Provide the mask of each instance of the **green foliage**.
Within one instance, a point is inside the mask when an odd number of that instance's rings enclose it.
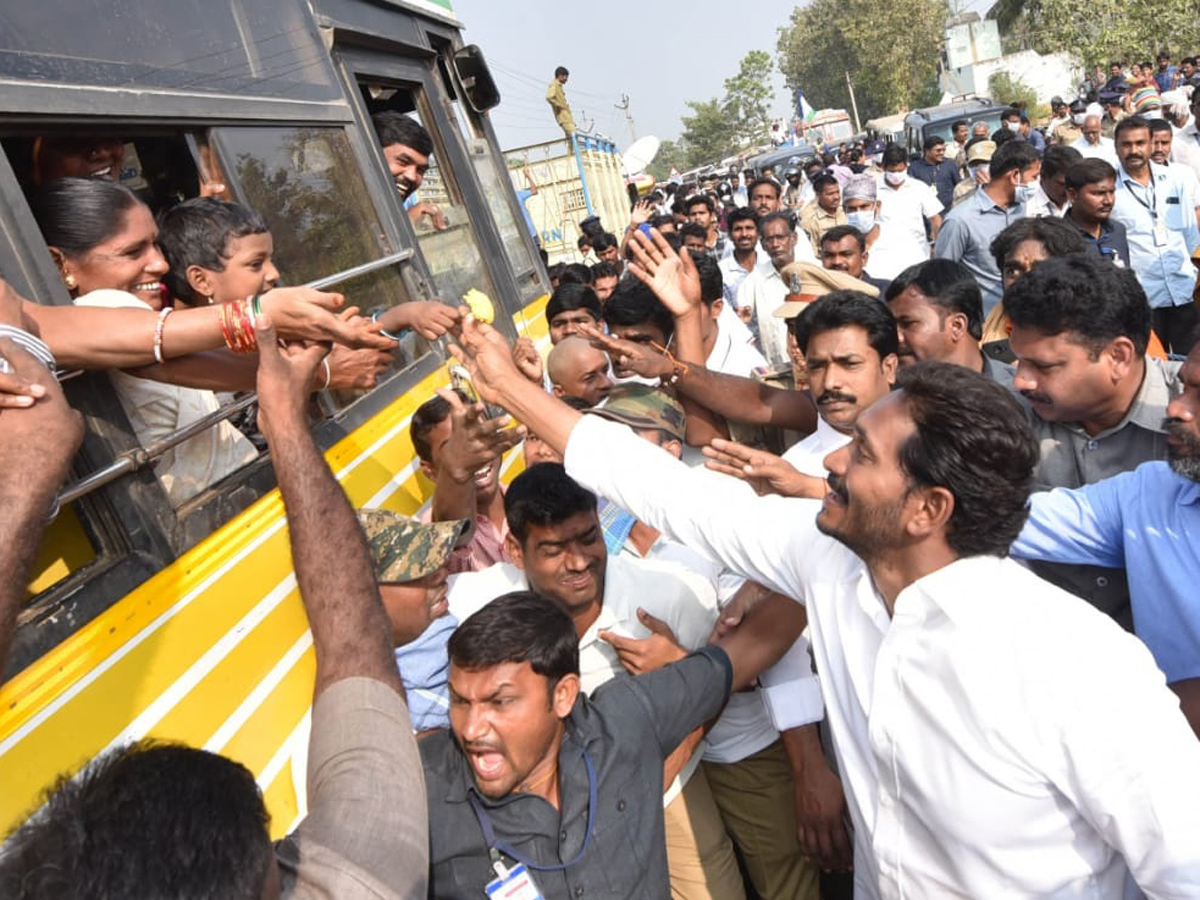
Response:
[[[762,143],[768,140],[771,119],[769,106],[774,99],[774,91],[770,84],[772,61],[769,53],[759,50],[750,51],[741,61],[738,74],[724,81],[725,92],[722,107],[727,119],[727,127],[732,128],[739,142],[753,144]]]
[[[935,49],[941,45],[947,8],[945,0],[813,0],[812,4],[794,9],[788,25],[780,29],[778,47],[780,68],[790,89],[802,88],[812,107],[851,108],[845,73],[850,74],[862,120],[915,107],[936,74],[937,56]]]
[[[1008,72],[995,72],[989,77],[988,88],[989,96],[997,103],[1011,104],[1024,101],[1028,108],[1036,107],[1038,100],[1035,90],[1018,77],[1014,78]]]
[[[1200,21],[1195,0],[1036,0],[999,0],[989,12],[999,23],[1002,31],[1020,38],[1023,45],[1042,53],[1068,51],[1078,56],[1089,66],[1097,64],[1106,66],[1110,60],[1123,59],[1128,62],[1154,58],[1160,48],[1174,48],[1178,57],[1200,46]]]
[[[666,140],[661,143],[658,153],[647,169],[657,182],[663,182],[668,179],[671,168],[675,167],[681,172],[690,168],[690,160],[686,147],[680,142]]]
[[[685,104],[694,112],[693,116],[683,116],[681,120],[684,126],[682,141],[687,148],[689,167],[719,160],[732,152],[737,138],[723,105],[716,97],[706,101],[689,101]]]

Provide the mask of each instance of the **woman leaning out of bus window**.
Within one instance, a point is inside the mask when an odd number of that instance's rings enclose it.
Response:
[[[34,213],[50,251],[77,306],[161,310],[163,300],[162,278],[169,268],[157,245],[157,230],[152,212],[124,187],[101,179],[63,178],[47,184],[33,200]],[[231,424],[224,420],[166,451],[155,463],[155,470],[173,506],[178,506],[257,457],[257,449]],[[217,410],[220,405],[215,393],[136,377],[121,371],[112,371],[113,383],[139,441],[145,446]]]

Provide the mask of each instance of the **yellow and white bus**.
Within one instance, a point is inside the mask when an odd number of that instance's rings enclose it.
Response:
[[[256,209],[268,221],[284,283],[320,282],[365,309],[481,289],[496,301],[498,328],[545,341],[546,274],[523,219],[486,112],[499,99],[479,49],[465,46],[448,0],[216,0],[192,5],[145,0],[39,0],[9,5],[0,37],[0,273],[25,296],[56,305],[71,302],[29,210],[27,198],[36,143],[49,137],[107,135],[125,143],[121,180],[159,208],[197,193],[202,183],[225,183],[226,196]],[[266,454],[175,509],[154,473],[153,460],[190,431],[141,447],[106,374],[94,373],[67,381],[68,398],[85,416],[89,428],[60,514],[48,532],[0,691],[0,834],[21,821],[49,785],[112,745],[144,737],[181,741],[228,755],[256,772],[278,837],[293,825],[299,810],[292,774],[293,751],[309,708],[314,670],[311,643],[292,573],[282,506]],[[324,417],[314,428],[331,466],[353,503],[414,513],[432,488],[418,470],[407,427],[414,409],[447,381],[441,349],[408,336],[389,375],[366,394],[320,396]],[[449,227],[410,222],[373,134],[369,116],[385,109],[416,116],[435,138],[433,165],[418,195],[443,207]],[[228,417],[242,404],[230,404],[213,417]]]

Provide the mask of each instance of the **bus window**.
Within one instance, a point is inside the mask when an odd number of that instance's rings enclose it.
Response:
[[[330,127],[282,127],[248,128],[231,127],[214,129],[211,136],[221,158],[222,170],[232,181],[239,196],[265,219],[274,239],[274,261],[286,284],[306,283],[374,260],[394,251],[372,204],[344,130]],[[399,271],[389,265],[330,288],[347,296],[347,306],[357,306],[365,315],[410,299]],[[428,351],[428,345],[414,335],[407,335],[397,353],[397,368],[404,368]]]
[[[507,170],[502,176],[497,166],[496,159],[474,114],[460,99],[443,57],[439,57],[439,66],[447,92],[452,99],[449,104],[468,157],[471,161],[503,243],[510,267],[521,291],[522,306],[536,299],[543,291],[542,281],[522,231],[533,231],[523,207],[525,197],[518,192],[517,198],[523,209],[519,217],[514,213],[510,196],[513,192],[513,183]],[[524,176],[517,172],[521,190],[527,190]]]
[[[445,155],[445,147],[437,133],[431,132],[435,147],[422,182],[417,190],[401,201],[413,227],[424,258],[432,274],[436,291],[444,299],[456,302],[473,287],[495,297],[495,289],[487,270],[461,191],[452,171],[439,163],[439,157]],[[360,84],[365,104],[371,114],[389,111],[409,115],[428,129],[411,90],[383,85],[376,80]]]

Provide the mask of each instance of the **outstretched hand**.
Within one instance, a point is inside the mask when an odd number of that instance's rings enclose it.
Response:
[[[304,341],[281,343],[273,321],[265,314],[257,318],[255,326],[259,349],[256,390],[258,397],[258,425],[269,440],[274,430],[292,424],[305,422],[305,411],[317,368],[330,350],[329,343]]]
[[[657,229],[651,228],[649,237],[640,231],[636,231],[628,244],[634,258],[628,269],[652,291],[674,316],[681,317],[698,309],[701,302],[701,287],[698,273],[689,253],[678,254]]]
[[[790,497],[821,499],[828,492],[824,479],[804,475],[781,457],[737,442],[717,438],[701,450],[707,458],[706,466],[710,469],[739,478],[747,482],[759,495],[774,494]]]
[[[485,402],[500,406],[504,406],[504,394],[512,379],[526,380],[514,361],[511,349],[503,334],[489,325],[479,322],[464,305],[461,309],[463,317],[458,335],[459,341],[449,345],[449,351],[468,371],[480,396]]]
[[[667,356],[648,345],[622,339],[607,335],[594,325],[582,323],[578,326],[580,335],[589,340],[593,346],[607,352],[616,370],[628,370],[643,378],[658,378],[669,377],[674,370],[674,365]]]
[[[510,428],[511,418],[505,415],[490,419],[482,403],[464,403],[455,391],[444,387],[437,392],[451,407],[451,435],[439,454],[440,466],[446,468],[450,477],[461,484],[470,480],[479,469],[493,462],[523,439],[526,430],[522,427]]]
[[[370,347],[383,350],[395,350],[396,342],[379,334],[380,326],[368,319],[355,316],[347,319],[337,314],[344,304],[344,295],[302,287],[274,288],[261,296],[262,309],[271,319],[274,331],[281,337],[291,340],[326,342],[332,341],[354,348]]]

